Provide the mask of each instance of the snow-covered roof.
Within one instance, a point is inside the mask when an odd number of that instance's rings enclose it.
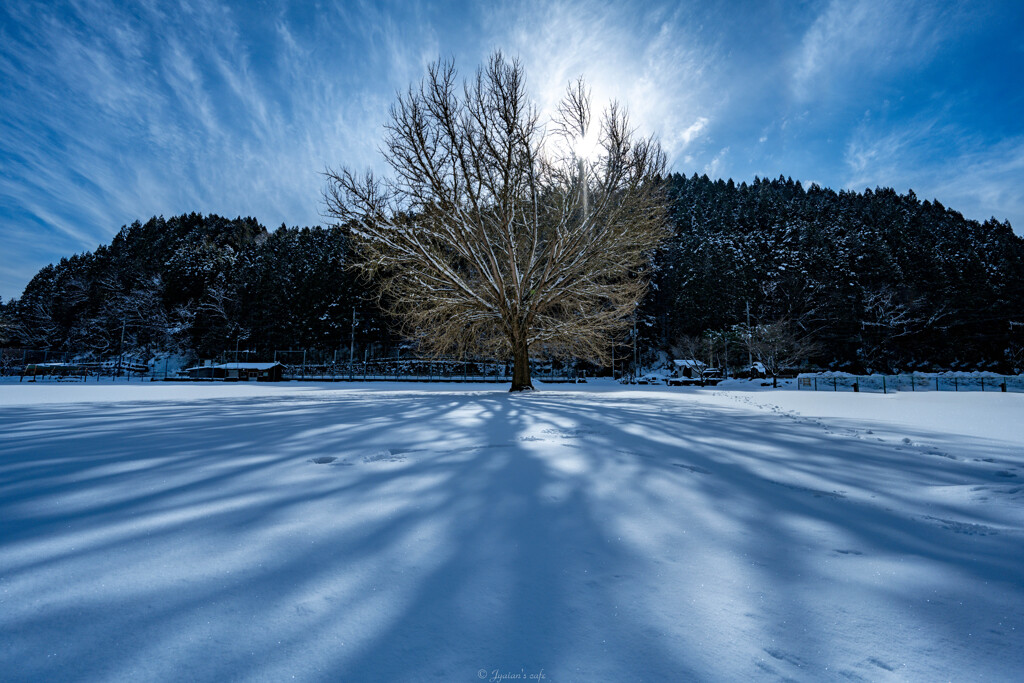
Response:
[[[277,366],[282,366],[282,364],[278,362],[260,363],[253,363],[233,362],[219,365],[214,367],[224,369],[267,370]]]
[[[673,362],[677,367],[686,367],[697,368],[706,367],[706,363],[699,360],[693,359],[674,359]]]

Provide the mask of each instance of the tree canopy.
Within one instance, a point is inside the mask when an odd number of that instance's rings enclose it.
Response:
[[[612,335],[627,327],[645,293],[644,275],[650,253],[668,233],[661,181],[666,159],[655,139],[636,136],[624,109],[613,102],[596,122],[592,117],[590,98],[582,80],[572,84],[551,121],[543,121],[529,97],[523,67],[498,53],[467,82],[460,83],[453,62],[434,63],[418,87],[409,89],[391,108],[383,154],[392,174],[384,179],[346,169],[327,172],[326,212],[350,232],[359,248],[360,263],[372,275],[393,312],[422,349],[440,353],[467,349],[514,358],[513,391],[532,388],[529,366],[530,355],[572,356],[598,360],[607,357]]]

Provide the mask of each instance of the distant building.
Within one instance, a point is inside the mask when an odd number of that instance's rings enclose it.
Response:
[[[250,381],[248,380],[276,382],[282,381],[284,365],[278,362],[260,363],[236,363],[226,363],[216,367],[224,371],[226,380]]]
[[[705,363],[696,359],[675,359],[673,363],[673,375],[665,380],[669,386],[681,386],[698,384],[702,386],[709,385],[717,385],[723,378],[720,370],[709,366]]]
[[[219,365],[205,365],[188,368],[184,370],[191,379],[201,379],[235,381],[256,381],[277,382],[282,381],[284,365],[277,362],[261,363],[233,362]]]
[[[677,359],[672,361],[673,363],[674,376],[679,377],[683,377],[692,379],[700,376],[707,366],[704,362],[694,359]]]

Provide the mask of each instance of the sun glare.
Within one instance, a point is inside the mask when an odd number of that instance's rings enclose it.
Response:
[[[586,135],[581,137],[576,138],[574,149],[575,156],[579,159],[589,162],[593,162],[600,156],[602,149],[600,142],[600,126],[593,122],[589,127]]]

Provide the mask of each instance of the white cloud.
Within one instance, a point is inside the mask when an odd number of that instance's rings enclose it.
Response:
[[[967,18],[953,8],[943,8],[937,3],[912,0],[893,2],[886,0],[831,0],[806,32],[793,58],[791,83],[794,95],[800,100],[813,99],[824,89],[847,90],[857,79],[926,63],[940,46],[949,31],[962,28]]]
[[[58,10],[42,5],[17,16],[26,40],[6,40],[0,50],[0,78],[18,87],[1,91],[0,153],[12,160],[0,178],[0,203],[7,217],[0,226],[0,252],[15,254],[25,267],[4,269],[0,276],[0,295],[16,296],[25,283],[16,276],[70,253],[91,249],[108,240],[121,225],[157,214],[172,215],[190,211],[256,216],[269,226],[319,223],[321,172],[328,165],[377,165],[381,127],[394,91],[422,73],[424,63],[438,54],[438,41],[430,28],[414,21],[399,26],[375,4],[344,5],[347,21],[338,21],[326,8],[312,29],[324,34],[295,36],[284,18],[267,17],[272,43],[255,46],[236,24],[232,11],[217,3],[199,3],[170,14],[155,5],[123,10],[100,3],[84,3]],[[365,70],[342,70],[323,44],[347,46],[349,38]],[[258,71],[250,61],[255,48],[265,60]],[[30,235],[47,247],[26,251]]]
[[[1024,176],[1024,135],[992,142],[981,139],[951,125],[942,126],[937,118],[912,121],[894,128],[880,129],[863,123],[855,132],[846,146],[844,158],[848,171],[844,186],[858,191],[879,186],[891,187],[903,193],[912,188],[920,199],[935,199],[973,219],[984,220],[994,216],[999,220],[1009,220],[1018,234],[1024,234],[1024,197],[1020,190],[1020,178]],[[956,151],[936,150],[935,146],[947,140],[956,141]]]
[[[720,150],[704,168],[705,173],[712,179],[723,177],[724,164],[724,160],[729,151],[730,147],[725,147]]]
[[[708,72],[716,62],[716,51],[697,32],[686,29],[685,9],[677,7],[673,13],[642,10],[613,3],[568,1],[521,3],[495,8],[485,19],[491,46],[523,60],[527,75],[542,112],[552,113],[570,82],[582,75],[592,90],[594,106],[602,108],[613,99],[627,106],[632,122],[641,134],[657,133],[672,162],[708,127],[722,98],[713,95]]]
[[[613,98],[627,105],[637,132],[658,134],[675,169],[701,169],[713,176],[764,169],[858,187],[887,184],[935,196],[976,217],[994,213],[1024,227],[1019,136],[997,143],[975,139],[971,130],[946,130],[941,112],[895,129],[866,120],[850,134],[851,121],[830,115],[816,99],[832,94],[859,93],[863,81],[928,63],[948,39],[969,29],[975,8],[942,7],[919,0],[895,3],[872,0],[826,1],[797,41],[781,45],[782,61],[748,57],[735,35],[719,35],[720,11],[693,2],[629,7],[603,0],[522,0],[466,6],[466,16],[452,17],[428,3],[327,2],[310,23],[291,16],[300,6],[284,4],[261,20],[259,37],[219,0],[193,3],[165,11],[159,2],[121,8],[102,1],[81,0],[58,10],[46,4],[7,3],[3,11],[12,20],[0,30],[0,90],[0,217],[0,251],[20,261],[0,268],[0,295],[14,296],[24,284],[17,273],[32,272],[51,260],[107,242],[121,224],[155,215],[197,211],[256,216],[269,226],[320,223],[321,171],[328,166],[383,167],[377,149],[394,92],[421,78],[429,61],[454,54],[467,75],[495,49],[522,58],[539,105],[550,113],[572,79],[585,75],[599,109]],[[758,27],[728,24],[742,35],[765,35],[774,11],[757,14]],[[942,135],[964,143],[931,158],[925,154]],[[770,34],[784,37],[793,15],[786,11]],[[839,143],[814,137],[826,124]],[[777,93],[794,93],[795,103]]]
[[[679,134],[679,140],[684,148],[687,146],[701,134],[707,127],[709,120],[705,117],[699,117],[695,122]]]

